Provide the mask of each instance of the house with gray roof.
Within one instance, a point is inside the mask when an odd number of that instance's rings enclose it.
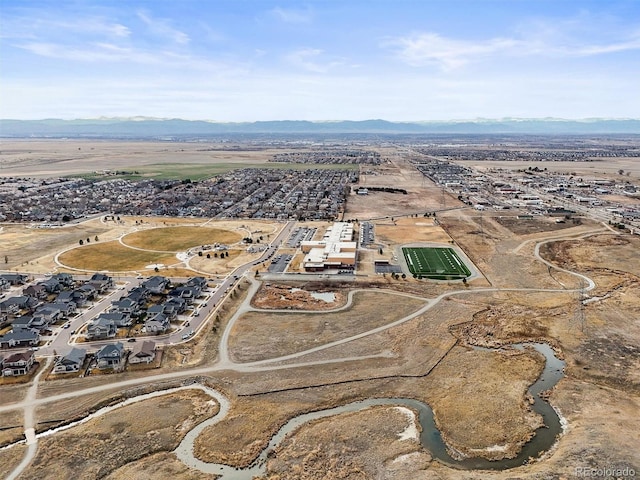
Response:
[[[37,346],[40,340],[40,336],[37,330],[29,328],[13,328],[12,330],[4,335],[0,336],[0,348],[4,349]]]
[[[138,313],[140,309],[140,304],[136,301],[128,297],[124,297],[112,302],[112,311],[130,316]]]
[[[2,278],[8,282],[12,285],[21,285],[26,283],[28,279],[27,275],[25,275],[17,273],[7,273],[3,274],[0,274],[0,278]]]
[[[75,282],[72,275],[67,273],[56,273],[51,277],[60,283],[64,288],[72,288],[75,284]]]
[[[170,283],[168,279],[162,276],[154,276],[142,283],[142,286],[148,290],[152,293],[157,294],[162,294]]]
[[[152,317],[145,320],[144,324],[143,329],[145,333],[154,334],[158,334],[166,332],[170,327],[170,322],[167,316],[162,313],[158,313]]]
[[[57,359],[53,369],[53,373],[72,373],[80,371],[86,359],[86,350],[79,348],[73,348],[68,354]]]
[[[111,338],[115,337],[117,332],[117,328],[115,324],[112,320],[107,319],[98,317],[87,324],[86,334],[85,335],[87,339],[91,340],[95,340]]]
[[[38,299],[45,299],[48,294],[46,289],[44,285],[40,284],[33,285],[29,285],[23,289],[23,295],[31,297]]]
[[[109,369],[120,370],[124,367],[125,357],[125,352],[123,344],[120,342],[103,346],[96,354],[97,368],[100,369]]]
[[[120,312],[113,311],[109,312],[102,313],[96,318],[100,319],[104,319],[112,321],[115,325],[118,328],[131,326],[132,322],[131,318],[129,314]]]

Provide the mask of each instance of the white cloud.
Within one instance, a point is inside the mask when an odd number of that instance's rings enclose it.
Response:
[[[390,40],[384,43],[397,50],[400,58],[406,63],[413,66],[436,65],[448,70],[460,67],[479,56],[490,55],[511,50],[518,46],[518,42],[512,39],[504,38],[496,38],[481,42],[474,42],[447,38],[435,33],[422,33]]]
[[[313,16],[311,11],[308,9],[304,10],[298,9],[288,9],[277,7],[270,11],[271,14],[281,21],[287,23],[296,24],[300,24],[307,23],[311,22]]]
[[[291,52],[284,57],[291,64],[306,71],[316,73],[326,73],[336,67],[344,65],[345,63],[343,59],[335,58],[328,58],[321,49],[307,48],[301,48]]]
[[[138,18],[154,33],[161,36],[166,37],[177,44],[184,45],[188,44],[191,41],[189,35],[179,30],[172,27],[167,19],[157,19],[153,18],[143,10],[137,12]]]
[[[408,65],[416,67],[434,65],[446,71],[456,69],[472,62],[476,62],[489,57],[509,57],[514,58],[530,56],[553,57],[557,58],[570,57],[582,57],[636,50],[640,50],[640,35],[631,36],[624,39],[600,43],[589,44],[566,38],[561,41],[549,37],[548,32],[538,36],[532,34],[526,38],[512,38],[500,37],[476,41],[462,40],[444,37],[436,33],[428,32],[389,39],[383,42],[381,46],[389,48],[397,53],[399,59]]]

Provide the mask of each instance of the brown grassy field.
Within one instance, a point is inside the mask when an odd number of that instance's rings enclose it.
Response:
[[[136,232],[126,235],[122,240],[126,245],[149,250],[178,252],[202,245],[210,245],[215,243],[228,244],[232,244],[240,241],[242,237],[239,233],[221,229],[208,227],[190,226],[178,226],[180,227],[162,228],[155,228]]]
[[[351,308],[334,313],[328,312],[323,314],[251,312],[244,314],[235,324],[230,338],[229,349],[234,360],[241,362],[256,361],[293,353],[372,329],[392,322],[420,308],[425,302],[417,299],[383,294],[379,292],[356,292]]]
[[[18,445],[6,450],[0,450],[0,478],[7,478],[14,468],[18,466],[22,459],[26,451],[27,447],[24,445]]]
[[[128,463],[153,453],[173,450],[189,429],[217,412],[218,406],[208,395],[198,390],[187,390],[139,402],[116,410],[52,437],[46,437],[40,440],[38,452],[33,462],[24,473],[25,478],[36,479],[67,478],[71,476],[82,479],[90,479],[99,478]],[[52,458],[59,459],[54,463],[50,462]],[[147,413],[154,412],[154,416]]]
[[[74,268],[93,271],[125,271],[142,270],[151,264],[158,264],[171,265],[179,262],[173,254],[161,254],[128,248],[114,241],[110,242],[87,245],[70,250],[64,253],[59,256],[59,261],[64,265]]]

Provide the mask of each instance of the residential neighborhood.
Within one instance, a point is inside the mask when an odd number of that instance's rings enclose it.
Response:
[[[358,172],[351,170],[312,169],[302,170],[278,169],[272,170],[249,168],[236,170],[204,181],[150,180],[131,181],[115,177],[104,179],[83,179],[55,178],[51,179],[7,178],[0,179],[0,221],[43,222],[41,226],[48,228],[91,215],[113,215],[114,220],[119,220],[119,215],[146,215],[283,219],[335,219],[343,212],[349,185],[358,181]]]

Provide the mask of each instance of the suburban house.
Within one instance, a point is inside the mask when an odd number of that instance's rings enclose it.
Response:
[[[55,279],[61,285],[66,289],[70,289],[74,287],[75,283],[75,282],[72,275],[67,273],[57,273],[52,276],[52,279]]]
[[[126,297],[136,302],[141,306],[145,305],[150,295],[149,290],[142,286],[139,286],[132,289]]]
[[[162,294],[168,286],[170,282],[168,279],[162,276],[154,276],[142,283],[142,286],[148,290],[152,293],[157,294]]]
[[[56,298],[56,302],[70,303],[73,302],[79,307],[83,306],[87,301],[87,293],[81,290],[76,290],[70,291],[66,291],[60,292]]]
[[[16,296],[14,297],[10,297],[0,303],[0,311],[5,313],[14,314],[21,310],[26,310],[33,311],[40,302],[36,299],[32,297],[26,296]]]
[[[205,278],[200,276],[201,277],[193,277],[188,280],[185,285],[188,286],[194,286],[198,287],[201,291],[205,289],[207,285],[207,282]]]
[[[143,332],[151,334],[158,334],[166,332],[170,327],[170,322],[167,316],[163,313],[159,313],[144,321]]]
[[[23,295],[31,297],[38,299],[45,299],[48,294],[43,284],[36,284],[34,285],[29,285],[23,289]]]
[[[85,294],[85,298],[88,300],[92,300],[97,296],[98,292],[98,290],[91,284],[88,284],[88,283],[81,286],[77,289]]]
[[[186,310],[187,306],[187,302],[182,298],[176,297],[177,298],[172,298],[163,304],[165,308],[165,312],[170,308],[175,309],[176,315],[182,313]]]
[[[117,328],[115,324],[112,320],[107,319],[98,317],[87,324],[86,339],[93,340],[111,338],[115,337],[117,332]]]
[[[0,276],[0,291],[8,290],[10,288],[10,284],[7,280]]]
[[[45,289],[47,293],[56,293],[62,290],[62,286],[58,281],[58,280],[54,278],[50,278],[40,283],[37,285],[42,285]]]
[[[157,305],[153,305],[147,309],[147,317],[150,318],[154,316],[159,314],[163,314],[171,321],[175,319],[177,315],[178,311],[178,305],[174,303],[167,303],[169,302]]]
[[[95,285],[98,290],[102,291],[107,289],[113,286],[113,280],[110,276],[100,273],[94,273],[88,282]]]
[[[112,311],[112,312],[101,313],[96,319],[104,319],[109,320],[113,322],[117,328],[124,327],[129,327],[132,323],[131,317],[127,313],[119,312]]]
[[[120,342],[103,346],[96,354],[97,368],[100,369],[110,369],[119,370],[124,367],[125,357],[125,352],[123,344]]]
[[[33,366],[35,359],[34,353],[31,351],[16,353],[5,358],[3,363],[2,372],[2,376],[15,376],[26,375]]]
[[[73,348],[68,354],[58,359],[55,364],[53,369],[53,373],[69,373],[78,372],[83,366],[86,356],[86,350],[78,348]]]
[[[16,273],[6,273],[4,274],[0,274],[0,278],[2,278],[8,282],[12,285],[21,285],[25,284],[28,280],[28,279],[27,275],[20,274]]]
[[[153,362],[156,356],[156,349],[155,342],[151,341],[143,341],[139,347],[135,348],[133,352],[129,357],[129,363],[132,364],[149,363]]]
[[[194,286],[183,286],[175,288],[169,292],[169,298],[181,298],[188,301],[191,301],[195,299],[200,295],[201,291],[200,287]]]
[[[4,349],[37,346],[40,340],[40,336],[37,331],[29,328],[18,328],[14,327],[12,330],[4,335],[0,336],[0,348]]]
[[[63,318],[67,318],[76,312],[77,308],[75,302],[62,302],[57,300],[52,303],[45,304],[44,307],[56,308],[60,311]]]
[[[33,317],[30,315],[25,315],[15,318],[11,323],[11,325],[14,330],[21,329],[36,328],[32,326],[33,321]]]
[[[49,306],[41,306],[35,311],[33,315],[32,326],[37,328],[41,328],[46,327],[53,323],[55,323],[58,319],[63,317],[62,311],[58,308],[53,307]]]
[[[136,301],[128,297],[124,297],[120,299],[112,302],[112,311],[115,312],[128,315],[129,316],[137,314],[140,308],[140,304]]]

